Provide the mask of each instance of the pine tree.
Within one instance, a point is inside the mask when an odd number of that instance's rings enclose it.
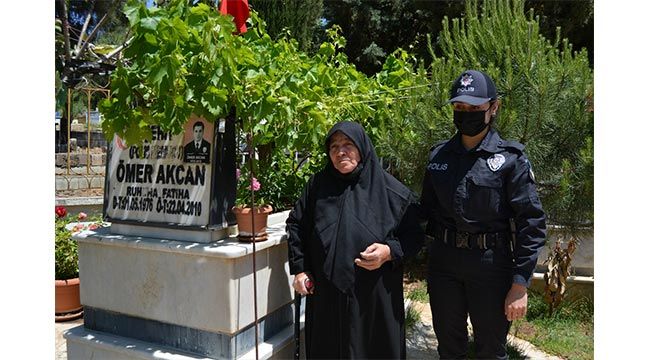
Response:
[[[323,14],[328,26],[339,25],[348,43],[345,52],[358,69],[369,75],[377,73],[388,56],[398,48],[406,49],[428,65],[431,60],[427,47],[427,33],[432,37],[434,51],[439,57],[441,53],[437,45],[438,35],[442,28],[442,17],[458,18],[465,15],[466,0],[439,0],[433,1],[411,0],[323,0]],[[557,25],[562,27],[564,36],[570,39],[573,44],[579,48],[586,47],[589,52],[590,59],[593,60],[593,0],[569,1],[551,1],[525,0],[525,9],[533,8],[540,17],[540,31],[548,38],[554,37]]]

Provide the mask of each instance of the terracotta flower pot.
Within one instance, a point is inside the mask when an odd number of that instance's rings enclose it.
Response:
[[[269,239],[266,231],[268,216],[273,210],[270,205],[264,205],[262,206],[253,208],[243,207],[233,207],[232,210],[236,217],[239,233],[238,238],[242,241],[248,242],[255,241],[263,241]],[[253,212],[255,229],[253,230],[252,218],[251,214]]]
[[[75,279],[59,280],[55,280],[55,317],[56,321],[63,321],[75,319],[80,317],[82,313],[82,306],[80,301],[79,278],[73,278]]]

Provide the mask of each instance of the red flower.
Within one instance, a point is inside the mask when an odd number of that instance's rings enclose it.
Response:
[[[62,218],[66,216],[67,215],[67,211],[65,207],[63,206],[56,206],[55,209],[55,213],[58,218]]]

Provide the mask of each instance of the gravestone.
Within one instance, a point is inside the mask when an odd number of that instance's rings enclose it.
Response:
[[[235,133],[233,116],[221,119],[215,124],[193,116],[186,124],[184,133],[177,135],[161,131],[159,127],[151,127],[151,140],[139,145],[128,146],[116,136],[110,149],[106,173],[105,212],[108,221],[115,225],[113,232],[126,235],[152,235],[152,231],[163,231],[164,237],[184,241],[210,242],[224,237],[227,227],[236,223],[229,210],[235,203],[236,189],[235,166]]]
[[[269,240],[255,244],[257,299],[253,295],[253,244],[238,242],[235,220],[229,210],[234,205],[236,192],[235,119],[233,115],[212,123],[193,115],[186,123],[183,134],[173,135],[151,126],[151,140],[135,145],[128,145],[116,136],[109,148],[105,182],[104,215],[112,226],[78,234],[81,299],[84,310],[84,324],[66,333],[68,359],[149,359],[164,358],[185,359],[208,358],[242,359],[255,357],[255,327],[254,304],[257,300],[260,358],[291,358],[293,327],[293,293],[290,280],[284,222],[289,212],[269,216]]]

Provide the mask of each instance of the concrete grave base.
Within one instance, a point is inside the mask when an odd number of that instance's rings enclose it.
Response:
[[[255,358],[255,343],[252,244],[239,242],[232,236],[206,243],[170,240],[161,238],[118,234],[112,231],[111,227],[85,231],[73,237],[78,241],[81,290],[81,301],[84,308],[84,325],[69,331],[66,335],[69,359],[107,358],[152,359],[195,359],[199,358],[226,359]],[[256,244],[257,310],[260,358],[291,358],[293,350],[293,299],[287,257],[287,243],[284,228],[288,212],[269,216],[269,240]]]
[[[179,360],[213,359],[213,358],[187,352],[180,351],[174,348],[118,336],[107,333],[89,330],[81,326],[67,330],[64,334],[67,344],[68,359],[123,360],[132,359],[155,360],[166,359]],[[293,325],[283,329],[267,341],[260,342],[258,346],[259,360],[274,359],[293,359],[294,346],[293,337]],[[304,349],[304,314],[301,319],[301,358],[305,358]],[[255,348],[241,355],[236,359],[246,360],[256,358]]]

